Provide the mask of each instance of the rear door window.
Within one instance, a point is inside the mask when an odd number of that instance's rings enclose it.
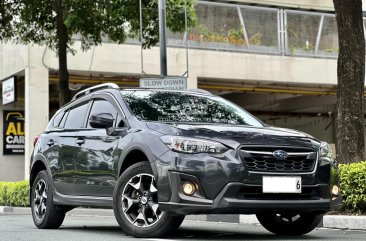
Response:
[[[64,126],[65,129],[79,129],[85,126],[84,125],[86,115],[88,108],[88,103],[90,102],[83,102],[82,104],[72,108],[68,111],[68,115]]]

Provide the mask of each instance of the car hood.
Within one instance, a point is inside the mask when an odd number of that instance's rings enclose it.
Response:
[[[146,122],[147,126],[151,129],[167,135],[176,135],[197,138],[214,140],[236,149],[239,145],[261,145],[284,146],[293,146],[316,147],[321,143],[313,137],[305,133],[299,131],[288,129],[269,126],[263,127],[257,127],[233,125],[199,124],[188,124],[166,123]]]

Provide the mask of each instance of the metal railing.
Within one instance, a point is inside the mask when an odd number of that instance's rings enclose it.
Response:
[[[263,7],[204,1],[198,1],[196,8],[198,20],[197,26],[189,31],[189,33],[173,33],[168,30],[167,37],[168,37],[167,44],[170,47],[185,47],[187,40],[190,49],[196,49],[256,53],[261,54],[314,57],[325,58],[337,58],[338,54],[338,34],[336,20],[334,14]],[[137,39],[129,39],[126,44],[140,44]],[[366,17],[363,24],[365,29]]]

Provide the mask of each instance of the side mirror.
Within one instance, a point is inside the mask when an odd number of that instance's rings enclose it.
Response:
[[[113,127],[114,119],[112,114],[108,113],[97,113],[99,114],[94,114],[89,117],[89,123],[91,127],[96,128],[105,128],[105,129]]]

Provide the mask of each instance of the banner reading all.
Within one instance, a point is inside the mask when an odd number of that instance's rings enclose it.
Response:
[[[3,110],[3,120],[4,126],[3,135],[4,133],[3,140],[3,155],[10,154],[24,154],[25,139],[24,132],[24,111],[15,111]]]

